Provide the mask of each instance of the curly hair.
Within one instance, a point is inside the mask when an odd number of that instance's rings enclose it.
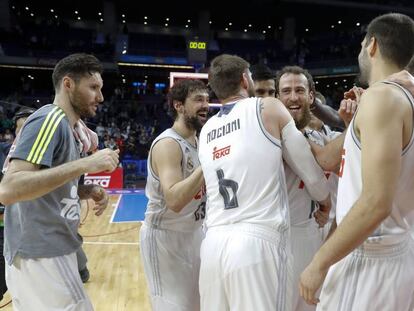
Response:
[[[203,91],[208,92],[208,89],[205,83],[200,80],[194,79],[181,79],[174,84],[169,91],[168,96],[169,103],[168,108],[168,112],[170,116],[174,119],[176,119],[178,115],[173,103],[174,101],[178,101],[184,103],[188,96],[192,93],[196,91]]]

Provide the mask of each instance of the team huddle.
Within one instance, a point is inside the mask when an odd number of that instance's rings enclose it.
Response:
[[[281,311],[325,310],[330,311],[361,310],[414,311],[414,87],[414,22],[410,17],[400,14],[384,14],[369,23],[358,58],[361,82],[368,88],[354,87],[345,93],[338,112],[324,104],[308,71],[298,66],[285,66],[275,76],[251,69],[249,63],[238,56],[223,54],[213,59],[209,67],[208,84],[221,104],[218,112],[209,118],[210,89],[201,80],[181,79],[169,91],[169,109],[175,123],[153,141],[148,157],[148,175],[146,189],[148,204],[144,222],[140,230],[140,249],[153,310],[166,311],[276,310]],[[4,176],[0,184],[0,202],[4,204],[6,279],[15,310],[93,310],[93,306],[82,284],[76,254],[82,244],[82,238],[78,233],[80,218],[80,199],[93,198],[95,214],[100,216],[108,203],[108,197],[103,189],[80,184],[82,174],[114,171],[119,163],[119,151],[107,149],[97,151],[92,136],[79,130],[83,118],[94,117],[103,97],[102,64],[91,54],[72,54],[57,62],[52,75],[55,92],[55,101],[26,116],[4,166]],[[334,132],[328,125],[344,130]]]
[[[341,116],[344,132],[334,132],[316,116],[316,107],[323,110],[311,75],[305,69],[295,66],[283,67],[275,77],[251,73],[249,64],[241,57],[223,54],[215,58],[209,66],[208,84],[221,104],[220,110],[207,120],[209,90],[200,80],[182,80],[175,83],[169,94],[171,113],[175,120],[173,126],[154,140],[149,153],[146,193],[149,200],[144,224],[141,229],[141,254],[154,310],[369,310],[414,310],[414,247],[412,233],[414,221],[413,193],[414,177],[413,117],[414,113],[414,79],[406,70],[414,53],[414,23],[407,15],[387,14],[378,17],[369,24],[358,58],[362,81],[370,87],[364,89],[355,87],[344,94],[337,116]],[[385,286],[380,280],[385,280],[390,286]]]

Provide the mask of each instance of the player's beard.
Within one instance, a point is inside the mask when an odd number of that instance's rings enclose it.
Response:
[[[76,87],[72,94],[69,93],[69,99],[72,106],[76,114],[81,118],[85,118],[94,117],[95,113],[91,112],[89,109],[89,105],[85,103],[86,101],[83,97],[82,99],[82,94],[81,94]]]
[[[194,130],[197,132],[199,132],[204,124],[200,121],[197,115],[191,116],[190,116],[186,114],[184,116],[184,122],[187,128]]]
[[[304,106],[303,107],[303,111],[302,115],[299,119],[295,119],[295,124],[297,128],[297,129],[301,130],[305,128],[309,123],[311,119],[311,115],[310,110],[308,105]]]
[[[367,51],[363,48],[361,53],[359,54],[358,58],[359,68],[360,72],[357,79],[359,83],[360,86],[365,88],[369,86],[369,81],[371,69],[371,66],[369,62]]]

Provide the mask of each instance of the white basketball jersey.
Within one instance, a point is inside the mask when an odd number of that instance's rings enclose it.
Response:
[[[391,213],[380,225],[370,237],[368,241],[379,243],[387,243],[387,241],[398,241],[404,234],[409,232],[413,220],[412,218],[414,210],[413,204],[414,200],[414,146],[413,148],[414,135],[412,135],[409,143],[402,152],[401,157],[402,161],[401,166],[401,172],[398,181],[396,193],[394,199]],[[354,117],[349,126],[349,130],[346,134],[343,151],[339,182],[336,218],[338,225],[353,206],[361,194],[362,188],[361,159],[361,145],[354,130]],[[389,82],[384,83],[395,85],[405,92],[412,106],[413,104],[413,98],[406,90],[397,84]]]
[[[197,147],[193,146],[178,134],[178,133],[171,128],[161,133],[152,143],[147,162],[148,170],[148,174],[146,186],[146,195],[148,199],[147,209],[145,215],[145,222],[157,228],[166,229],[185,232],[192,231],[201,226],[205,215],[205,191],[204,187],[195,195],[191,202],[186,205],[179,213],[177,213],[167,208],[159,178],[152,169],[151,162],[151,158],[152,149],[156,143],[162,139],[168,138],[172,138],[179,144],[182,151],[182,169],[183,177],[186,178],[200,165]]]
[[[247,98],[234,103],[222,106],[220,112],[209,119],[201,131],[200,140],[199,156],[206,183],[207,193],[207,208],[206,227],[210,227],[238,223],[246,223],[264,225],[280,232],[289,229],[289,215],[285,179],[282,161],[281,141],[273,137],[266,131],[262,122],[260,108],[260,98]]]
[[[289,201],[289,208],[291,225],[301,225],[313,219],[313,212],[315,211],[316,205],[306,188],[305,184],[295,172],[285,163],[284,167],[286,175],[286,182]],[[327,133],[322,133],[315,130],[306,129],[306,136],[312,141],[320,146],[324,146],[326,142],[330,141],[334,136]],[[327,171],[325,174],[328,180],[331,198],[334,197],[336,202],[336,193],[337,189],[336,174]]]

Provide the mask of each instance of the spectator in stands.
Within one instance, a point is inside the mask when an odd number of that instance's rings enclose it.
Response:
[[[125,150],[125,153],[133,157],[137,155],[136,141],[134,136],[130,135],[128,138]]]
[[[102,122],[99,122],[97,127],[96,127],[95,131],[100,138],[103,137],[104,131],[105,133],[105,128],[103,127]]]
[[[105,148],[108,148],[114,150],[118,149],[117,146],[117,145],[113,137],[110,137],[108,141],[105,142]]]
[[[9,143],[7,144],[12,144],[14,140],[14,136],[12,132],[11,133],[11,129],[7,128],[5,131],[4,136],[3,135],[4,142]]]

